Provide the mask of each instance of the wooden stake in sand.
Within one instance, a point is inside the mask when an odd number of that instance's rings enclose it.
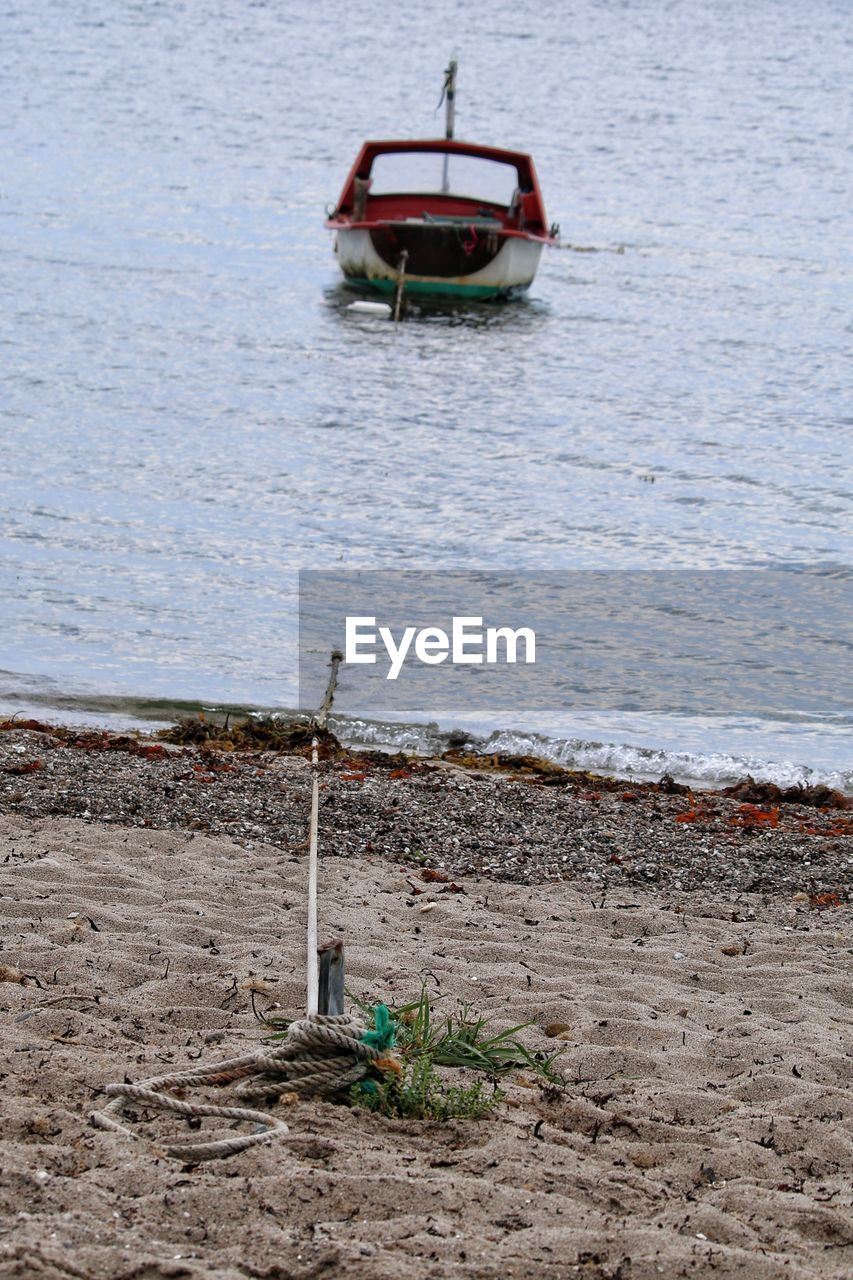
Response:
[[[307,999],[306,1004],[308,1016],[319,1011],[326,1013],[340,1013],[343,1009],[331,1008],[319,1009],[319,972],[317,910],[318,878],[319,743],[318,730],[325,730],[333,700],[340,664],[343,660],[343,654],[335,649],[331,656],[331,672],[323,701],[313,720],[314,734],[312,741],[312,796],[309,835],[309,871],[308,894],[307,951],[306,969],[307,977]],[[339,963],[340,981],[334,985],[343,987],[343,944],[340,943]],[[330,989],[328,979],[324,985],[327,994]],[[326,944],[330,947],[337,944]]]

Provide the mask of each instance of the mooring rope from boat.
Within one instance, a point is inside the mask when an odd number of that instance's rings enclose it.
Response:
[[[609,253],[619,255],[624,255],[626,251],[624,244],[614,245],[580,245],[561,240],[550,247],[559,250],[573,252],[581,254],[586,254]]]

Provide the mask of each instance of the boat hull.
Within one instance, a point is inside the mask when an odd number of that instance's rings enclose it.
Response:
[[[413,270],[406,266],[405,289],[411,294],[477,299],[508,296],[526,291],[534,279],[543,247],[542,242],[517,236],[507,237],[492,232],[475,236],[467,228],[426,227],[415,229],[405,225],[379,225],[372,227],[340,228],[337,232],[337,253],[344,276],[352,284],[388,293],[396,289],[399,278],[397,262],[404,247],[409,255]]]

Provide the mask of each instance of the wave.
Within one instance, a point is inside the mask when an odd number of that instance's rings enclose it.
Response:
[[[438,724],[385,721],[333,714],[329,725],[345,745],[436,756],[452,748],[466,748],[474,752],[540,756],[570,769],[643,781],[656,781],[666,773],[682,783],[699,788],[722,788],[748,776],[784,787],[822,784],[853,796],[853,769],[813,766],[758,751],[705,750],[645,745],[603,736],[562,736],[515,729],[489,729],[479,732],[443,727]],[[292,719],[302,714],[288,708],[260,709],[236,705],[220,706],[180,701],[115,697],[59,696],[53,693],[0,696],[0,718],[9,714],[22,718],[33,716],[71,725],[95,725],[115,730],[155,731],[166,723],[202,710],[211,716],[236,719],[251,715]],[[714,735],[759,739],[756,723],[729,722],[729,730],[717,728]],[[643,739],[653,741],[657,735],[655,718],[650,716],[638,726]],[[816,726],[817,736],[830,734],[835,726]],[[809,737],[799,739],[806,752]],[[672,721],[665,727],[672,737]]]
[[[643,781],[657,780],[666,773],[684,784],[718,789],[750,776],[759,781],[773,782],[781,787],[822,784],[853,795],[853,770],[821,769],[787,760],[767,760],[756,754],[730,754],[718,751],[704,752],[641,746],[629,743],[588,740],[581,738],[552,738],[545,735],[515,730],[498,730],[486,735],[468,734],[458,730],[444,731],[436,725],[395,724],[337,717],[332,721],[337,736],[349,744],[435,755],[456,746],[487,754],[533,755],[552,760],[567,768]]]

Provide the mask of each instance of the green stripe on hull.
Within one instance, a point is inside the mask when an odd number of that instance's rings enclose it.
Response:
[[[529,288],[529,284],[502,287],[494,286],[462,284],[447,282],[420,281],[406,278],[404,291],[408,294],[423,296],[467,298],[472,300],[506,296],[525,291]],[[387,279],[346,276],[347,284],[384,293],[395,293],[397,286],[397,281]]]

